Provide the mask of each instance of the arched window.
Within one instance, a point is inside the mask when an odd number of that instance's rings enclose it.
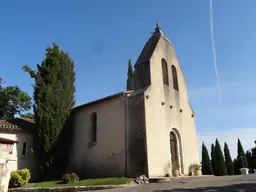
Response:
[[[173,84],[173,88],[178,91],[179,91],[178,80],[177,71],[174,65],[172,65],[172,72]]]
[[[96,143],[97,139],[97,115],[94,111],[94,113],[92,113],[91,118],[91,135],[90,142],[92,143]]]
[[[169,81],[168,72],[167,61],[166,63],[165,59],[163,59],[161,60],[162,66],[162,72],[163,80],[163,84],[168,85],[169,85]]]

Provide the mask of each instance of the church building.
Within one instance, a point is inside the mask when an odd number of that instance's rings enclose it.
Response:
[[[142,175],[146,175],[150,178],[164,176],[168,173],[166,168],[170,165],[170,170],[178,170],[180,175],[187,175],[189,166],[195,163],[199,163],[199,156],[194,113],[189,102],[187,92],[186,81],[174,49],[172,44],[157,25],[154,32],[146,43],[140,55],[135,64],[135,90],[121,92],[74,108],[73,141],[70,157],[69,169],[75,171],[88,177],[120,177],[125,176],[130,177]]]

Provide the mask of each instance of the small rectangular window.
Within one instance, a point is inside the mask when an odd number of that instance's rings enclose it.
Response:
[[[23,145],[22,155],[25,155],[26,153],[27,142],[24,142]]]

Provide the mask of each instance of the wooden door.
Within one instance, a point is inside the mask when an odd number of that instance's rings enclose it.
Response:
[[[178,163],[178,155],[177,144],[177,140],[175,135],[173,135],[175,134],[171,132],[170,135],[170,141],[171,157],[172,163]]]

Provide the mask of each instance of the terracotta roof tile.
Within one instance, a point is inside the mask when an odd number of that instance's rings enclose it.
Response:
[[[133,90],[129,90],[127,91],[121,92],[108,96],[105,97],[97,100],[92,101],[88,103],[74,107],[73,110],[76,110],[86,107],[97,104],[104,102],[108,100],[113,99],[117,97],[118,97],[131,94],[133,93]]]
[[[5,138],[0,137],[0,143],[18,143],[18,141]]]
[[[123,95],[124,93],[125,92],[121,92],[114,94],[97,100],[95,100],[94,101],[78,106],[74,107],[73,110],[75,110],[90,106],[96,104],[112,99]]]
[[[35,124],[33,120],[25,118],[14,118],[16,119],[6,120],[1,120],[0,123],[0,133],[22,133],[26,132],[29,133],[33,133],[35,130]]]

